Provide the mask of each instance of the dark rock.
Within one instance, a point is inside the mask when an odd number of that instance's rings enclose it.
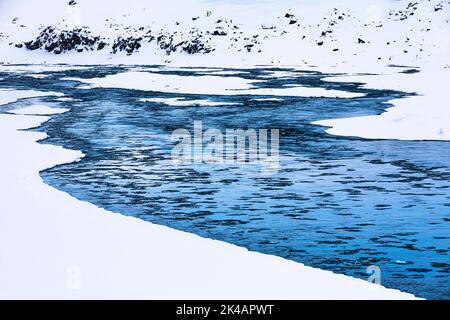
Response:
[[[43,29],[36,39],[28,42],[24,43],[25,47],[30,50],[42,49],[42,48],[49,52],[58,53],[66,52],[74,50],[78,50],[81,48],[85,48],[92,51],[100,40],[99,36],[92,36],[90,32],[87,28],[82,28],[71,30],[58,30],[50,26]]]
[[[248,52],[251,52],[251,50],[254,46],[254,44],[248,44],[244,46],[246,48]]]
[[[34,50],[38,49],[42,47],[42,44],[38,38],[36,41],[25,42],[24,44],[26,48],[30,50]]]
[[[183,51],[187,52],[189,54],[193,54],[200,53],[204,54],[213,51],[211,48],[204,43],[198,38],[193,40],[192,40],[184,44],[183,48],[182,46]]]
[[[102,50],[107,44],[104,42],[102,41],[98,44],[97,49],[98,50]]]
[[[211,34],[214,36],[225,36],[228,34],[224,31],[220,31],[216,30]]]
[[[115,54],[122,51],[126,51],[128,55],[130,55],[141,47],[141,41],[144,39],[141,37],[133,37],[131,36],[127,38],[118,37],[114,42],[112,46],[112,53]]]

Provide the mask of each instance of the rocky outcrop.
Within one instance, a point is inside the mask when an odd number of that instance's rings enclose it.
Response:
[[[127,54],[130,55],[141,47],[141,42],[143,39],[143,37],[133,37],[132,36],[125,38],[119,37],[115,40],[112,46],[112,53],[115,54],[118,52],[122,51],[126,51]]]
[[[24,43],[25,47],[30,50],[44,49],[55,54],[60,54],[64,52],[68,52],[75,51],[79,52],[95,50],[99,48],[102,41],[100,37],[92,35],[90,31],[86,28],[82,28],[71,30],[62,30],[49,26],[40,32],[36,39]]]
[[[36,50],[41,49],[56,54],[71,52],[78,52],[110,49],[110,53],[117,54],[122,52],[131,55],[139,50],[144,44],[153,42],[156,39],[157,46],[169,55],[175,52],[184,52],[189,54],[208,53],[214,50],[208,43],[210,39],[204,34],[197,30],[192,30],[187,34],[183,34],[175,32],[169,33],[162,31],[155,35],[148,28],[142,27],[135,29],[128,29],[125,34],[111,39],[93,35],[90,30],[86,27],[70,30],[62,30],[56,27],[48,26],[43,29],[35,39],[27,42],[14,44],[18,48],[24,47],[29,50]]]
[[[215,50],[209,46],[203,35],[198,34],[187,40],[177,41],[175,35],[171,34],[165,35],[164,34],[157,37],[157,43],[160,49],[164,50],[167,55],[177,52],[185,52],[189,54],[196,54],[200,53],[203,54],[208,53]]]

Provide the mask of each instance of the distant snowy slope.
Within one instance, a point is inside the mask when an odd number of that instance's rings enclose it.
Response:
[[[180,0],[161,0],[117,2],[103,0],[91,1],[84,0],[68,1],[45,0],[41,1],[7,0],[0,4],[1,47],[0,62],[37,62],[48,61],[52,62],[79,61],[97,63],[113,60],[121,60],[133,63],[151,63],[173,61],[194,61],[200,57],[208,63],[219,63],[225,56],[229,64],[265,64],[350,65],[421,64],[448,56],[450,45],[450,0],[420,0],[415,2],[387,0],[364,1],[271,1],[255,2]]]

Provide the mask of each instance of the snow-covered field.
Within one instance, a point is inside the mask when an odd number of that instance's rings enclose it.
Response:
[[[318,70],[337,74],[326,81],[362,82],[369,88],[392,89],[418,94],[405,99],[390,101],[394,106],[381,115],[320,121],[331,134],[370,138],[418,140],[450,140],[450,111],[446,89],[450,80],[450,0],[437,0],[412,2],[387,0],[367,1],[276,1],[257,4],[181,0],[149,1],[138,0],[124,4],[103,0],[98,1],[78,0],[69,6],[65,1],[47,0],[41,1],[9,0],[0,2],[0,71],[24,72],[39,78],[39,72],[73,68],[70,64],[113,64],[164,65],[168,68],[217,67],[197,79],[155,74],[140,65],[130,72],[91,79],[77,79],[93,87],[132,88],[151,91],[220,94],[245,94],[263,96],[280,96],[357,97],[361,94],[297,86],[278,89],[253,88],[249,82],[230,71],[223,71],[220,67],[288,66],[297,70]],[[21,131],[42,124],[53,111],[43,105],[0,115],[0,169],[2,179],[0,183],[0,298],[322,298],[384,298],[405,299],[413,296],[359,280],[311,268],[276,257],[249,252],[241,248],[111,213],[75,199],[44,184],[39,176],[41,170],[82,157],[81,153],[36,143],[45,137],[42,133]],[[0,105],[20,99],[50,94],[30,91],[0,90]],[[179,100],[161,102],[169,104],[193,103]],[[279,77],[288,77],[290,73],[279,73]],[[35,64],[30,66],[10,64]]]

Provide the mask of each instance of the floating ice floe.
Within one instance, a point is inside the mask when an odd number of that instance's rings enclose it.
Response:
[[[37,79],[41,79],[45,78],[49,76],[48,74],[30,74],[26,76],[31,77]]]
[[[7,112],[9,113],[23,115],[48,115],[61,114],[66,112],[70,110],[71,109],[61,108],[53,108],[43,105],[33,105],[25,108],[15,109]]]
[[[252,101],[263,102],[280,102],[284,100],[281,98],[254,98],[256,99],[251,99]]]
[[[312,97],[345,98],[353,98],[365,96],[364,94],[352,92],[319,88],[306,87],[298,86],[290,88],[259,88],[255,86],[263,80],[250,80],[238,77],[202,76],[193,76],[171,75],[162,74],[147,72],[124,72],[111,75],[107,75],[106,77],[85,79],[79,78],[64,78],[61,80],[69,80],[82,82],[89,85],[81,88],[117,88],[160,92],[190,94],[229,95],[249,95],[272,96],[289,96]]]
[[[20,99],[47,96],[63,96],[64,94],[56,92],[46,92],[31,90],[16,90],[4,89],[0,89],[0,106],[3,105],[14,102]]]
[[[70,102],[81,101],[81,100],[68,97],[63,97],[55,99],[56,101],[63,102]]]
[[[145,99],[140,99],[137,101],[144,102],[148,102],[159,103],[168,105],[173,106],[218,106],[233,105],[237,105],[241,103],[224,102],[208,100],[208,99],[187,100],[180,98],[143,98]]]

